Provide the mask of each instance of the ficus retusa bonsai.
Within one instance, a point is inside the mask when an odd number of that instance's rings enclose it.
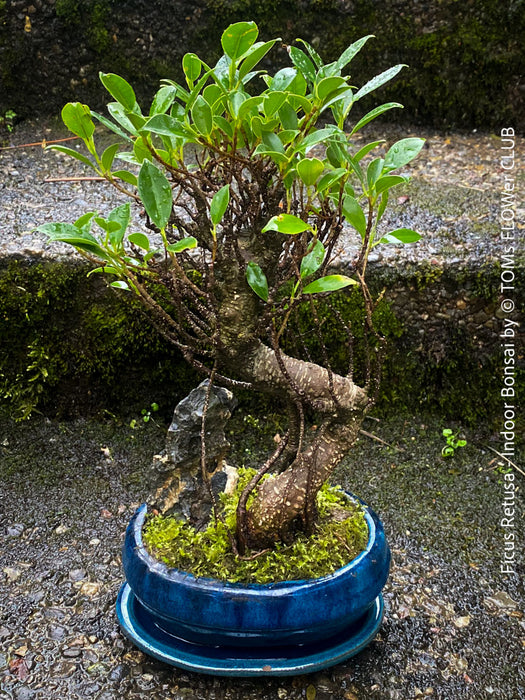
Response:
[[[348,127],[348,118],[353,104],[394,77],[404,66],[390,68],[357,89],[346,72],[352,59],[371,37],[367,35],[349,46],[336,61],[326,64],[306,41],[287,48],[291,64],[271,75],[258,67],[279,40],[259,41],[257,25],[243,21],[228,27],[222,35],[223,55],[213,67],[193,53],[183,56],[184,85],[165,79],[148,110],[140,107],[132,87],[118,75],[100,73],[101,81],[114,99],[108,106],[110,119],[77,102],[66,104],[61,115],[67,127],[84,141],[88,155],[62,146],[52,147],[88,164],[128,199],[105,217],[90,211],[72,223],[47,223],[38,228],[52,239],[70,243],[112,280],[111,285],[139,296],[156,328],[180,350],[186,360],[218,384],[257,391],[286,405],[289,430],[239,499],[234,547],[241,556],[249,548],[257,550],[291,539],[297,528],[310,533],[315,522],[315,494],[356,439],[364,416],[373,404],[379,380],[384,340],[371,323],[375,304],[365,280],[368,254],[378,244],[415,242],[420,236],[410,229],[381,230],[391,188],[409,179],[398,171],[418,155],[424,141],[410,137],[393,144],[383,157],[373,157],[381,141],[354,148],[352,137],[374,119],[401,104],[382,104]],[[330,294],[349,286],[358,286],[364,300],[364,335],[370,340],[362,381],[355,383],[352,366],[352,328],[335,306],[332,312],[349,339],[348,370],[341,373],[332,369],[317,308],[319,301],[330,303]],[[354,228],[361,240],[360,251],[347,275],[333,273],[333,262],[345,225]],[[299,333],[289,333],[295,313],[305,305],[321,351],[321,361],[312,361]],[[96,120],[121,138],[99,154],[94,140]],[[144,231],[130,230],[132,205],[144,209]],[[316,431],[305,436],[305,411],[315,415]],[[135,164],[124,170],[115,161]],[[255,494],[248,509],[248,494]]]

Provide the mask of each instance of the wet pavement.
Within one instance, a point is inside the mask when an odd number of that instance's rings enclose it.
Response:
[[[502,526],[505,475],[490,434],[466,433],[468,444],[448,460],[441,457],[444,438],[439,420],[404,417],[367,423],[366,428],[393,445],[388,447],[363,436],[334,479],[367,500],[381,515],[393,553],[393,566],[385,592],[387,611],[381,633],[360,655],[326,671],[303,676],[252,680],[217,678],[181,671],[144,656],[121,635],[113,606],[122,580],[120,550],[127,521],[146,493],[147,471],[153,454],[163,448],[165,428],[150,423],[133,430],[125,420],[54,422],[38,416],[20,425],[3,418],[0,434],[0,698],[18,700],[147,698],[156,700],[205,699],[408,700],[425,697],[438,700],[519,700],[525,697],[525,647],[523,529],[523,488],[515,493],[516,518],[512,528],[516,543],[512,575],[500,573],[507,529]],[[259,415],[232,456],[235,463],[256,461],[260,446],[271,442],[276,425]],[[235,416],[231,428],[238,440],[248,425]],[[515,484],[521,487],[524,476],[515,471]]]

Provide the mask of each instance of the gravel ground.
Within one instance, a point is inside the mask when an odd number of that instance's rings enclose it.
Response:
[[[146,657],[120,634],[113,606],[122,580],[120,549],[126,524],[145,492],[145,466],[163,445],[164,430],[149,423],[137,431],[117,422],[99,423],[83,421],[60,423],[37,418],[18,426],[6,420],[0,427],[0,698],[19,700],[148,698],[161,700],[204,699],[410,700],[421,697],[442,700],[518,700],[525,698],[523,550],[517,550],[516,574],[504,576],[498,571],[505,541],[501,526],[503,489],[498,460],[485,444],[490,438],[467,434],[468,445],[449,460],[441,459],[441,424],[403,417],[368,427],[399,450],[363,438],[335,476],[339,482],[363,496],[382,516],[393,554],[393,567],[384,593],[388,611],[378,638],[360,655],[324,672],[291,678],[249,679],[214,678],[181,671]],[[263,427],[253,432],[233,456],[236,463],[253,461],[272,431]],[[522,490],[516,496],[517,513],[522,513]],[[515,526],[516,539],[523,542],[522,524]]]

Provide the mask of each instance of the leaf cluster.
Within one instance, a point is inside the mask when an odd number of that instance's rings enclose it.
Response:
[[[105,218],[91,211],[72,223],[57,222],[37,227],[51,239],[71,244],[84,255],[102,263],[96,270],[116,277],[113,287],[130,289],[143,296],[142,281],[162,276],[159,266],[188,270],[197,269],[204,275],[203,299],[217,282],[213,267],[232,262],[238,265],[250,288],[272,310],[266,314],[280,315],[301,296],[329,293],[353,284],[362,284],[367,255],[375,245],[412,243],[421,236],[405,228],[380,233],[378,228],[388,203],[389,191],[408,179],[399,171],[417,155],[424,142],[417,138],[404,139],[391,146],[384,157],[372,157],[381,142],[377,140],[355,150],[351,137],[379,116],[402,105],[394,101],[376,106],[349,129],[345,127],[354,104],[395,77],[404,66],[396,65],[357,88],[346,73],[350,62],[373,36],[365,36],[351,44],[336,61],[325,63],[314,48],[303,40],[288,48],[291,65],[269,75],[258,66],[279,40],[259,41],[255,22],[238,22],[225,29],[221,42],[224,53],[213,67],[194,53],[185,54],[182,64],[186,84],[165,80],[146,110],[138,104],[133,88],[124,78],[112,73],[100,73],[100,79],[114,100],[108,104],[109,118],[78,102],[66,104],[61,115],[67,127],[83,141],[88,154],[63,146],[51,146],[89,166],[127,196],[144,207],[147,227],[161,236],[132,230],[129,203],[116,208]],[[356,277],[327,273],[344,225],[352,227],[363,241]],[[96,121],[111,130],[128,146],[126,151],[116,142],[99,154],[95,143]],[[241,239],[247,230],[251,237],[246,246]],[[283,301],[283,289],[290,289],[287,302]],[[253,87],[258,80],[264,89]],[[117,162],[129,164],[124,170]]]

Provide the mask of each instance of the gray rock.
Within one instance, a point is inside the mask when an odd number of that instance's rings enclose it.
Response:
[[[222,387],[213,386],[210,390],[208,408],[205,418],[205,436],[206,480],[203,476],[201,461],[201,440],[202,420],[209,380],[206,379],[176,406],[171,424],[168,430],[166,448],[163,453],[154,457],[152,468],[153,491],[147,501],[151,509],[166,515],[176,515],[199,527],[203,526],[208,519],[211,511],[213,497],[230,487],[232,481],[236,480],[236,471],[224,462],[230,446],[223,431],[237,403],[233,393]]]

